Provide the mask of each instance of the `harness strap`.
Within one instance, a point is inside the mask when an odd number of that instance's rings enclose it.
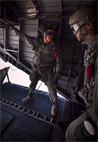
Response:
[[[85,59],[86,62],[88,62],[88,65],[86,67],[86,75],[88,80],[93,76],[94,70],[95,69],[93,69],[95,65],[94,66],[97,55],[97,46],[95,45],[90,49],[92,50],[88,53],[86,58]]]
[[[38,53],[42,55],[47,55],[49,56],[52,55],[44,52],[41,52],[37,51],[36,53]]]
[[[34,52],[35,50],[35,54],[37,54],[39,46],[41,45],[41,42],[38,42],[40,43],[36,46],[35,44],[35,49]]]
[[[40,51],[39,53],[38,49],[41,44],[40,42],[39,45],[35,47],[35,54],[37,54],[38,53],[42,55],[47,55],[51,57],[49,58],[57,57],[58,53],[56,48],[54,46],[52,49],[50,54],[48,53],[42,52]]]

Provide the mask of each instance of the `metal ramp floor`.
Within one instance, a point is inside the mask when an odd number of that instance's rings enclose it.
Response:
[[[9,142],[18,141],[65,141],[65,131],[67,127],[72,120],[76,118],[82,113],[79,111],[83,110],[83,106],[80,105],[75,103],[70,102],[63,98],[59,97],[58,98],[57,102],[58,106],[57,116],[53,118],[51,114],[51,110],[52,106],[49,99],[49,94],[46,92],[35,90],[34,99],[34,100],[28,103],[24,104],[22,103],[22,99],[26,97],[28,95],[29,89],[29,88],[22,86],[14,84],[5,83],[1,85],[0,104],[0,113],[1,111],[0,119],[1,119],[0,123],[1,131],[0,129],[1,136],[0,140],[3,141],[11,141]]]
[[[58,112],[57,117],[53,118],[51,115],[51,106],[52,108],[49,98],[49,94],[46,92],[36,90],[34,96],[34,101],[29,103],[25,104],[22,103],[22,99],[27,96],[29,89],[26,87],[14,84],[5,83],[1,85],[0,107],[1,112],[2,110],[1,124],[0,124],[2,129],[2,123],[4,118],[5,118],[6,121],[6,118],[10,116],[14,119],[9,120],[9,121],[2,131],[1,134],[1,141],[5,141],[3,140],[10,141],[57,141],[61,139],[60,136],[62,129],[63,125],[67,119],[68,117],[65,116],[65,105],[67,105],[67,101],[65,99],[58,97]],[[2,115],[6,113],[6,117],[5,115]]]

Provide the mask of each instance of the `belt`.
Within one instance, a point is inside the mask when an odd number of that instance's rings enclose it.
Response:
[[[38,70],[42,71],[46,71],[52,68],[50,67],[52,66],[45,66],[47,67],[39,66],[35,65],[35,68]]]

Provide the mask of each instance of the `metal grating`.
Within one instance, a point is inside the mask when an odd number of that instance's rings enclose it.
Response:
[[[49,124],[56,128],[61,129],[62,129],[63,125],[62,126],[62,122],[60,122],[60,121],[53,118],[47,116],[43,114],[37,112],[28,108],[22,106],[18,104],[3,98],[0,98],[0,103],[4,104],[5,105],[12,108],[25,114],[31,116],[29,117],[33,117],[39,120]]]

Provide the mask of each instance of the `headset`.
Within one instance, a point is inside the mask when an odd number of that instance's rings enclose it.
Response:
[[[49,25],[45,25],[42,30],[41,33],[43,38],[47,37],[46,36],[47,29],[48,30],[53,30],[54,32],[54,28],[53,27]]]

